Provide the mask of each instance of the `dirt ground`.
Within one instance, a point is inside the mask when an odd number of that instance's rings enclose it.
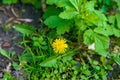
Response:
[[[18,24],[27,23],[33,26],[38,27],[40,24],[40,19],[42,12],[41,14],[40,10],[35,10],[33,6],[31,5],[26,4],[26,5],[21,4],[18,4],[14,5],[0,5],[0,48],[7,50],[7,51],[10,55],[13,50],[16,54],[17,55],[10,60],[5,57],[1,55],[0,56],[0,80],[3,77],[4,73],[8,68],[9,67],[10,67],[9,71],[13,74],[11,75],[17,76],[15,77],[19,78],[18,80],[25,80],[25,78],[23,79],[22,77],[21,79],[18,77],[21,75],[21,71],[17,71],[13,70],[10,64],[11,64],[11,60],[13,60],[17,61],[17,56],[19,56],[22,52],[24,48],[25,47],[20,46],[19,43],[21,40],[20,36],[19,38],[19,33],[13,29],[12,30],[12,26]]]

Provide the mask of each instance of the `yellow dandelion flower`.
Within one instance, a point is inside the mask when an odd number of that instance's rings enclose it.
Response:
[[[66,40],[62,39],[58,38],[60,39],[56,39],[52,44],[53,49],[56,53],[60,53],[60,54],[65,52],[66,50],[67,47],[68,49],[68,43],[67,45]]]

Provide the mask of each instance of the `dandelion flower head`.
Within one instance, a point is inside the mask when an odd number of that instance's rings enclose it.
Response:
[[[52,44],[53,49],[56,53],[60,53],[60,54],[65,52],[66,50],[67,47],[68,49],[68,43],[67,45],[66,40],[62,39],[58,38],[60,39],[55,39],[55,40]]]

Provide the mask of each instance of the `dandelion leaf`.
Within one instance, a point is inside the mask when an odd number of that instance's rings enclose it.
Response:
[[[14,29],[22,33],[28,35],[32,35],[30,34],[34,33],[35,29],[36,30],[35,28],[30,26],[26,24],[21,24],[13,26]]]
[[[46,67],[52,67],[56,66],[58,56],[57,58],[57,56],[53,56],[51,57],[50,57],[39,64],[41,65],[39,66]]]

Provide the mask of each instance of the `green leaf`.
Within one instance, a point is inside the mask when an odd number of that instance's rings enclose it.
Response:
[[[12,65],[15,70],[19,70],[20,67],[19,67],[18,63],[14,62],[13,61]]]
[[[86,30],[84,34],[84,38],[83,36],[84,40],[84,43],[88,45],[92,44],[94,39],[93,35],[94,37],[94,32],[90,29],[88,30]]]
[[[120,57],[119,56],[115,56],[114,59],[117,64],[120,65]]]
[[[94,13],[88,13],[84,14],[83,12],[84,16],[83,14],[82,17],[86,22],[87,25],[89,26],[93,26],[93,24],[98,26],[98,16]]]
[[[54,28],[59,24],[61,24],[59,23],[63,20],[61,19],[57,16],[51,16],[47,18],[44,22],[49,28]]]
[[[33,43],[33,46],[39,46],[39,48],[41,44],[41,46],[46,45],[46,43],[43,37],[42,36],[40,37],[33,37],[31,38]]]
[[[108,6],[109,5],[112,3],[111,0],[105,0],[105,2]]]
[[[120,10],[120,0],[117,0],[118,9]]]
[[[35,32],[36,29],[35,28],[25,24],[21,24],[13,26],[14,29],[24,34],[29,35],[30,35]]]
[[[57,4],[58,7],[65,7],[63,8],[68,9],[73,8],[72,4],[68,1],[70,0],[59,0],[59,2]]]
[[[103,5],[102,8],[102,12],[105,13],[107,12],[108,8],[106,5]]]
[[[112,32],[116,37],[120,37],[120,30],[115,28],[113,28],[113,32]]]
[[[69,32],[70,26],[64,25],[63,26],[59,26],[55,29],[57,29],[57,34],[61,34],[59,35],[66,33],[64,32]]]
[[[46,3],[52,5],[52,4],[56,4],[59,0],[47,0]]]
[[[38,9],[41,8],[41,0],[19,0],[23,3],[26,3],[31,4],[36,8]]]
[[[79,14],[79,12],[75,11],[65,10],[65,11],[60,13],[59,16],[60,18],[65,19],[71,19],[75,17],[75,16]]]
[[[69,32],[71,25],[72,22],[71,21],[63,20],[57,25],[56,31],[57,29],[57,34],[59,34],[60,35],[66,33],[64,32]]]
[[[109,37],[107,37],[102,35],[96,34],[94,35],[95,41],[95,51],[99,53],[98,54],[102,55],[102,56],[106,57],[108,53],[107,54],[107,50],[109,47]]]
[[[53,56],[51,57],[50,57],[42,62],[41,61],[40,66],[45,67],[53,67],[57,65],[56,63],[57,63],[58,56]]]
[[[1,54],[9,59],[10,59],[10,57],[8,53],[3,49],[0,49],[0,52]]]
[[[117,26],[120,30],[120,14],[116,14]]]
[[[111,15],[107,17],[109,18],[108,19],[109,23],[112,23],[114,26],[115,20],[116,17],[112,15]]]
[[[26,3],[32,3],[32,4],[36,1],[34,0],[21,0],[21,2]]]
[[[80,12],[79,11],[80,0],[69,0],[72,5],[73,5],[76,10],[76,11]]]
[[[102,27],[98,27],[94,29],[94,32],[101,34],[105,36],[113,35],[112,31],[113,31],[112,27],[110,26],[105,27],[107,28]]]
[[[18,2],[18,0],[2,0],[2,3],[5,4],[13,4]]]
[[[33,5],[35,8],[40,9],[42,7],[41,3],[42,5],[41,0],[31,0],[34,2]]]
[[[18,80],[13,76],[12,76],[10,72],[6,71],[3,76],[2,79],[3,80]]]
[[[107,27],[107,19],[105,15],[98,11],[96,11],[98,16],[98,26],[101,27]]]
[[[71,24],[70,21],[65,20],[60,18],[57,16],[51,16],[45,20],[44,23],[50,28],[55,28],[55,26],[57,30],[57,34],[64,34],[64,33],[69,31],[70,25]]]
[[[101,35],[108,36],[115,35],[116,37],[120,37],[120,30],[115,28],[112,24],[111,26],[107,26],[106,28],[102,27],[98,27],[94,29],[94,33],[95,32],[99,34],[103,34]]]
[[[32,54],[28,53],[24,53],[26,54],[21,55],[19,58],[20,61],[24,61],[32,63],[33,62],[33,58]]]
[[[78,18],[75,19],[75,26],[77,26],[80,31],[83,31],[87,29],[87,27],[90,27],[85,24],[84,25],[84,21],[78,17]]]
[[[65,62],[70,61],[74,58],[72,57],[76,54],[73,52],[71,53],[66,54],[68,55],[63,56],[62,61]]]
[[[54,16],[59,14],[60,13],[60,9],[59,9],[54,6],[48,6],[47,9],[46,9],[44,14],[43,15],[44,20],[45,19],[49,17],[54,15]]]
[[[85,6],[87,10],[89,10],[91,12],[95,11],[94,10],[94,8],[95,2],[93,1],[87,1],[86,6]]]

